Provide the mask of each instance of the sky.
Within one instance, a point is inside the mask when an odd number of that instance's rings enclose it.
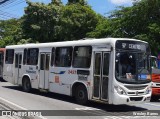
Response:
[[[131,6],[133,0],[87,0],[88,4],[92,7],[92,9],[98,13],[102,14],[100,15],[108,16],[111,11],[115,10],[117,6]],[[7,1],[5,4],[1,4],[0,7],[0,19],[8,19],[10,17],[16,18],[20,18],[24,13],[24,9],[27,5],[25,1],[26,0],[9,0],[7,4]],[[41,2],[46,3],[46,4],[51,2],[51,0],[31,0],[29,1],[36,2]],[[66,4],[68,0],[60,0],[64,3],[62,4]],[[0,0],[0,2],[2,1],[4,0]]]

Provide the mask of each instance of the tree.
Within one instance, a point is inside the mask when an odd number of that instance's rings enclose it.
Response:
[[[61,1],[62,0],[51,0],[51,4],[58,6],[62,6],[63,5]]]
[[[25,10],[25,14],[23,18],[24,19],[22,29],[23,27],[23,32],[24,32],[27,39],[33,39],[35,41],[42,42],[46,42],[57,41],[57,32],[59,27],[57,26],[59,21],[59,17],[60,15],[61,9],[63,6],[61,5],[59,0],[53,0],[51,4],[47,5],[46,5],[42,3],[33,3],[28,1],[27,3],[28,5],[26,9]]]
[[[21,27],[21,19],[12,19],[4,21],[2,19],[0,22],[0,47],[5,47],[7,45],[17,44],[23,36],[22,30]]]
[[[78,3],[82,5],[87,5],[87,2],[84,0],[68,0],[68,4],[77,4]]]
[[[110,37],[110,36],[112,33],[112,29],[113,29],[110,24],[111,24],[111,23],[110,19],[107,18],[100,15],[98,15],[98,22],[95,29],[92,31],[88,33],[87,32],[87,37],[95,38],[99,38]]]
[[[81,5],[78,3],[74,4],[70,4],[63,7],[61,16],[60,17],[60,23],[61,27],[60,34],[60,40],[75,40],[85,38],[87,33],[93,31],[95,29],[96,25],[98,22],[97,14],[88,6],[86,5]]]

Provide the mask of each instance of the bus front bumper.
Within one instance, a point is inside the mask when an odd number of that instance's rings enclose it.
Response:
[[[142,95],[133,96],[127,95],[121,95],[117,93],[114,93],[113,98],[113,104],[117,105],[124,104],[135,104],[149,102],[151,98],[151,92],[150,94]]]

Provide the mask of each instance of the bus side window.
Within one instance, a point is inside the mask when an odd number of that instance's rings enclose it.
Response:
[[[37,48],[30,48],[29,50],[28,48],[27,57],[27,65],[37,65],[38,61],[38,59],[39,49]]]
[[[78,68],[89,68],[91,63],[91,61],[92,47],[90,46],[76,46],[74,49],[73,65],[73,67]]]
[[[54,64],[55,56],[55,48],[52,48],[51,59],[51,66],[55,65]]]
[[[14,56],[14,49],[7,49],[6,52],[5,63],[8,64],[13,64]]]
[[[70,67],[71,66],[72,58],[72,52],[73,48],[71,47],[60,47],[56,48],[56,54],[55,61],[55,65],[59,67]]]
[[[27,63],[27,49],[24,49],[23,60],[23,64],[26,65]]]

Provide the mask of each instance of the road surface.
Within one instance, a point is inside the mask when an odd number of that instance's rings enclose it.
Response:
[[[59,119],[71,119],[69,118],[78,119],[84,118],[87,119],[127,119],[132,117],[133,118],[145,119],[147,118],[158,119],[157,115],[146,117],[141,116],[141,117],[135,115],[134,117],[132,116],[138,112],[136,111],[143,112],[138,115],[142,115],[144,111],[146,113],[156,113],[156,110],[159,110],[160,110],[160,101],[156,102],[151,102],[143,104],[131,105],[132,106],[123,105],[119,105],[115,106],[115,105],[102,104],[93,102],[89,102],[89,104],[85,105],[85,106],[77,104],[76,103],[74,99],[68,96],[56,94],[54,93],[49,93],[39,92],[38,90],[34,90],[30,93],[23,92],[21,87],[13,85],[7,82],[0,82],[0,98],[12,104],[13,105],[18,107],[18,109],[23,110],[34,110],[42,112],[42,117],[40,118],[46,119],[44,118],[50,119],[54,119],[52,118]],[[148,110],[155,110],[155,111],[151,112]]]

